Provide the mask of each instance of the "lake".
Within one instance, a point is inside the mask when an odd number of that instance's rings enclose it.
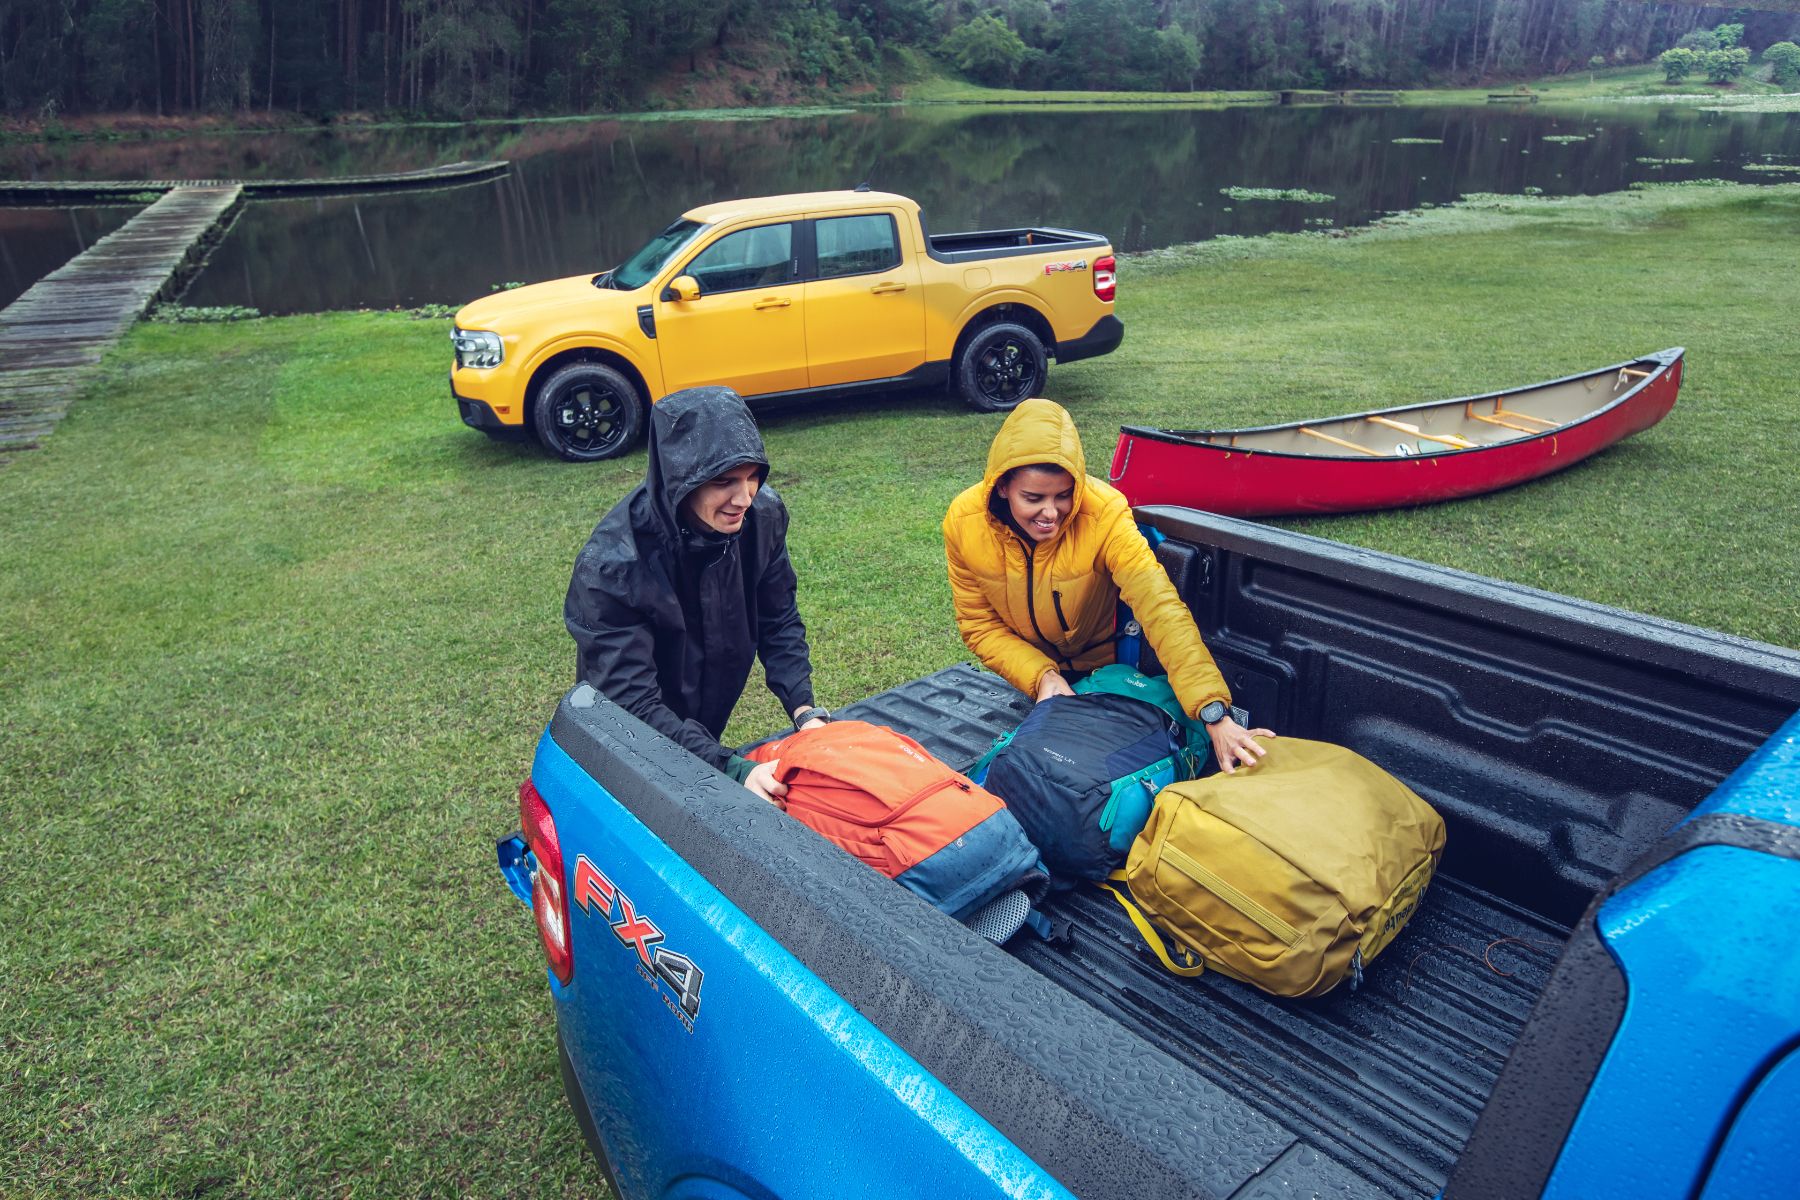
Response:
[[[139,210],[135,207],[36,208],[0,208],[0,305],[11,303],[32,284],[129,220]]]
[[[716,119],[594,120],[211,136],[145,142],[21,144],[0,147],[0,172],[15,178],[287,178],[412,169],[464,159],[506,158],[514,165],[508,177],[453,189],[251,203],[183,299],[189,305],[242,305],[273,313],[463,302],[504,285],[601,270],[618,262],[687,207],[728,197],[870,185],[918,198],[934,232],[1042,224],[1102,232],[1125,252],[1217,237],[1347,226],[1472,193],[1594,194],[1644,181],[1710,178],[1771,182],[1800,179],[1800,173],[1749,169],[1800,165],[1800,114],[1707,113],[1685,106],[1607,104],[1590,106],[1145,108],[914,106]],[[0,240],[8,266],[54,255],[24,252],[55,220],[74,227],[60,242],[70,253],[119,210],[90,210],[20,225],[0,215]]]

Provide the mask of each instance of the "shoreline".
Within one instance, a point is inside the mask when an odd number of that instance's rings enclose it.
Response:
[[[1283,90],[1305,94],[1297,106],[1387,107],[1486,106],[1491,95],[1515,94],[1550,104],[1601,102],[1721,105],[1733,108],[1772,100],[1794,102],[1756,111],[1800,111],[1800,93],[1786,93],[1752,78],[1733,85],[1665,84],[1658,69],[1641,65],[1482,85],[1430,88],[1403,88],[1369,84],[1328,89],[1260,89],[1159,92],[1052,91],[992,88],[940,77],[904,87],[899,98],[869,99],[866,94],[821,99],[813,103],[447,118],[424,116],[400,117],[362,110],[313,120],[293,112],[157,115],[141,113],[89,114],[47,120],[12,118],[0,123],[0,144],[172,140],[194,137],[283,134],[340,135],[399,129],[438,129],[507,125],[801,118],[897,107],[1096,107],[1221,108],[1240,106],[1279,106]],[[1361,93],[1392,95],[1392,101],[1337,99]]]

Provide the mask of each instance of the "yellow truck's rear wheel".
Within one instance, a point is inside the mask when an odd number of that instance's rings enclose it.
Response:
[[[1044,346],[1036,334],[1024,325],[1002,321],[983,327],[969,338],[956,365],[956,382],[959,395],[972,407],[981,412],[1008,412],[1022,401],[1040,395],[1047,377],[1048,360]]]

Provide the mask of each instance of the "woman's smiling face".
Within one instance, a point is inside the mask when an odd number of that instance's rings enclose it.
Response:
[[[755,463],[746,463],[726,471],[695,488],[683,502],[683,508],[692,520],[719,533],[730,534],[741,531],[745,517],[760,487],[762,467]]]
[[[1029,466],[1013,470],[1005,481],[997,486],[996,493],[1007,502],[1013,522],[1036,542],[1046,541],[1058,533],[1073,507],[1074,477],[1064,469],[1048,466]]]

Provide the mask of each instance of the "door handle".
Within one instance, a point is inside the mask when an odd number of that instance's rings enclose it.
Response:
[[[907,288],[906,283],[885,282],[875,285],[870,289],[873,294],[881,295],[886,294],[894,294],[904,292]]]
[[[757,310],[765,310],[789,307],[792,302],[789,298],[781,297],[765,297],[754,302],[753,308]]]

